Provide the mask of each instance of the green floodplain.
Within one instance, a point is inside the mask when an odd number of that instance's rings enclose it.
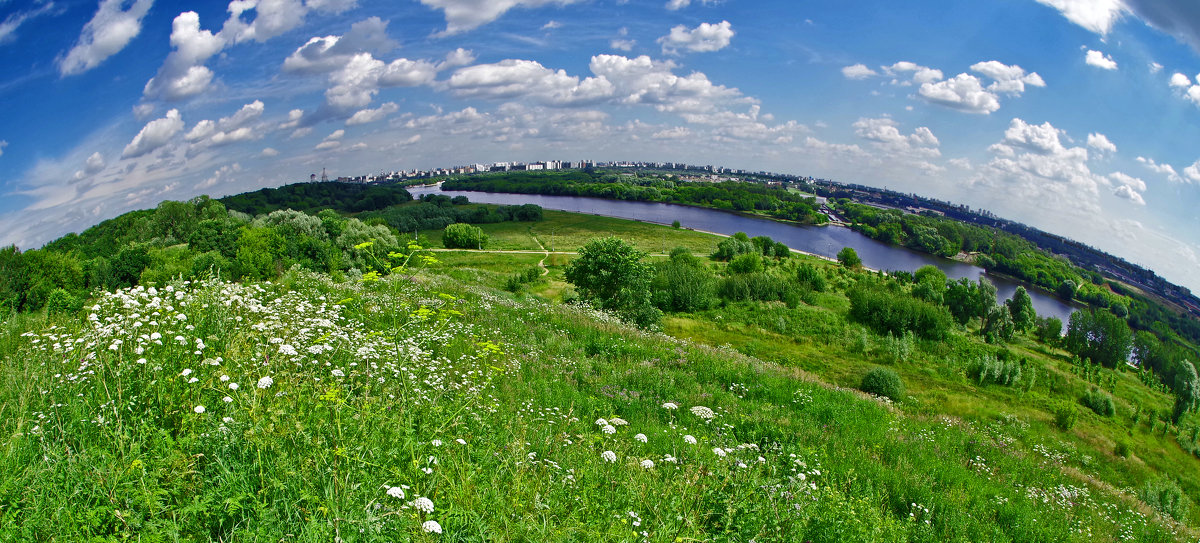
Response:
[[[51,292],[43,310],[8,314],[0,328],[0,539],[49,541],[1196,541],[1200,525],[1197,414],[1154,376],[1119,363],[1108,367],[1079,357],[1082,347],[1030,323],[952,307],[956,286],[935,273],[889,276],[810,256],[778,253],[766,242],[610,218],[544,210],[539,219],[479,223],[476,249],[453,249],[446,228],[418,231],[423,247],[384,226],[333,215],[281,215],[234,240],[240,281],[212,272],[222,239],[204,239],[150,249],[138,282],[71,299]],[[324,254],[309,247],[275,249],[267,232],[284,227],[325,239],[365,273],[277,266],[282,258]],[[620,269],[641,277],[609,295],[622,303],[602,311],[604,291],[586,271],[593,257],[616,277]],[[202,220],[225,220],[206,202]],[[211,252],[182,253],[199,242],[212,244]]]

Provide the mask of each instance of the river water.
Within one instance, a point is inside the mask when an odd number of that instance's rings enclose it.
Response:
[[[925,265],[933,265],[945,272],[950,279],[967,278],[975,280],[984,275],[996,285],[1000,301],[1010,298],[1021,283],[991,274],[979,267],[914,251],[874,240],[848,228],[835,226],[802,226],[704,208],[667,204],[579,197],[463,191],[442,191],[439,186],[408,187],[413,196],[435,193],[451,196],[466,196],[471,202],[507,205],[535,204],[547,209],[606,216],[665,224],[678,220],[682,227],[728,235],[743,231],[750,236],[768,236],[794,249],[834,259],[843,247],[853,247],[866,267],[882,270],[914,271]],[[1056,316],[1065,323],[1075,308],[1054,297],[1027,285],[1036,313],[1043,317]]]

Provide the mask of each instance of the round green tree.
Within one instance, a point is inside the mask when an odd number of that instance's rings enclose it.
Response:
[[[614,311],[622,318],[644,327],[657,323],[662,313],[651,305],[650,285],[654,275],[654,268],[641,260],[645,255],[623,240],[613,237],[591,240],[581,249],[578,257],[566,269],[565,278],[577,288],[582,298],[596,304],[602,309]]]
[[[856,251],[851,247],[844,247],[837,255],[837,259],[844,267],[851,268],[857,268],[861,266],[862,262]]]
[[[480,249],[487,243],[488,236],[478,227],[463,223],[455,223],[445,227],[443,238],[443,243],[446,248],[457,248]]]

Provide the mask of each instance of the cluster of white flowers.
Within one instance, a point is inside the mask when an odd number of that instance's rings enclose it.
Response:
[[[690,408],[692,414],[703,419],[708,420],[714,419],[716,415],[713,410],[707,407],[703,406],[694,406]]]
[[[615,453],[610,450],[606,450],[601,454],[601,458],[606,462],[610,463],[614,463],[617,461],[617,457]]]
[[[639,433],[634,436],[635,440],[643,443],[647,443],[648,439],[646,435],[642,433]]]
[[[674,410],[678,409],[678,405],[672,402],[667,402],[663,404],[662,403],[662,407],[668,410]]]
[[[418,497],[412,502],[412,506],[416,509],[420,511],[428,514],[434,512],[434,505],[432,501],[428,498],[424,497]]]

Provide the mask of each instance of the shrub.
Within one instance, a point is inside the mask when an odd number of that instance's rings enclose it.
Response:
[[[46,307],[48,314],[69,314],[80,310],[81,304],[77,298],[61,288],[56,288],[49,293],[46,303]]]
[[[944,339],[951,326],[951,316],[945,308],[913,297],[870,288],[855,288],[849,294],[851,305],[850,316],[853,320],[868,325],[878,333],[900,335],[908,331],[913,332],[922,338],[936,340]]]
[[[991,355],[983,355],[971,361],[967,367],[967,376],[977,381],[980,386],[989,383],[1005,386],[1017,386],[1022,382],[1023,372],[1020,362],[1012,360],[1001,360]]]
[[[731,272],[740,274],[761,272],[763,268],[762,258],[759,254],[747,253],[734,257],[730,262],[728,267]]]
[[[862,261],[853,248],[849,247],[844,247],[837,255],[837,259],[845,268],[857,268],[862,265]]]
[[[860,388],[862,391],[889,398],[894,401],[899,401],[904,398],[905,388],[901,379],[898,374],[891,370],[886,368],[874,368],[867,373],[863,378]]]
[[[815,292],[824,292],[827,287],[825,278],[823,273],[814,265],[805,263],[801,265],[797,268],[797,279],[801,285],[805,285]]]
[[[460,248],[479,249],[487,242],[488,236],[478,227],[463,223],[455,223],[445,227],[443,238],[443,244],[448,248]]]
[[[1131,451],[1131,447],[1128,441],[1123,439],[1119,439],[1116,443],[1114,449],[1114,455],[1124,458],[1129,458]]]
[[[1063,402],[1056,405],[1053,412],[1055,419],[1055,424],[1061,431],[1070,431],[1073,427],[1077,420],[1077,410],[1073,404]]]
[[[1115,415],[1115,408],[1112,398],[1107,394],[1094,387],[1092,390],[1082,396],[1080,400],[1083,405],[1087,407],[1100,416],[1109,417]]]
[[[1159,477],[1146,481],[1139,491],[1139,498],[1148,505],[1161,513],[1181,522],[1185,520],[1190,509],[1190,501],[1177,484],[1165,476]]]

